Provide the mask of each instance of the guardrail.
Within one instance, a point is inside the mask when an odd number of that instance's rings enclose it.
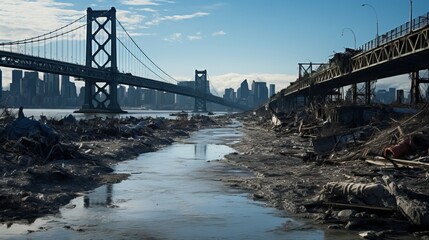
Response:
[[[360,50],[365,51],[363,52],[368,51],[388,42],[392,41],[405,35],[410,33],[410,22],[401,25],[396,28],[391,30],[364,44],[358,48]],[[411,27],[412,25],[412,31],[414,31],[422,28],[428,25],[429,23],[429,11],[428,13],[413,19],[412,22]]]

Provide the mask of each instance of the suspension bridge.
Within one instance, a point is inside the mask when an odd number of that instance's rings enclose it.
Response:
[[[330,59],[329,63],[299,63],[299,74],[298,79],[285,89],[281,90],[282,99],[271,103],[273,107],[287,111],[295,109],[316,101],[320,102],[332,100],[334,98],[340,98],[341,93],[339,89],[344,86],[351,85],[353,103],[355,103],[359,95],[364,95],[364,100],[366,104],[370,104],[372,95],[371,91],[373,87],[372,83],[378,79],[386,78],[403,74],[410,74],[411,82],[411,103],[418,103],[421,98],[419,84],[422,83],[429,83],[429,79],[425,79],[418,74],[422,70],[429,69],[429,12],[381,35],[370,41],[357,49],[348,49],[343,53],[337,53]],[[357,88],[357,83],[365,83],[365,94],[359,94]]]
[[[80,81],[85,81],[84,104],[78,112],[89,113],[107,112],[116,113],[124,112],[118,104],[117,91],[119,84],[151,89],[178,94],[195,98],[195,111],[206,112],[206,102],[212,102],[235,109],[245,110],[249,107],[225,100],[208,92],[207,70],[195,70],[195,87],[193,88],[177,85],[178,81],[156,64],[137,44],[132,35],[116,17],[116,9],[104,10],[93,10],[88,7],[86,15],[80,17],[68,24],[52,31],[38,36],[20,40],[0,43],[0,66],[71,76]]]

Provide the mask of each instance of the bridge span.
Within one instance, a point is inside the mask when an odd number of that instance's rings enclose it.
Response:
[[[206,101],[215,103],[239,110],[248,110],[248,107],[237,103],[228,101],[207,91],[207,71],[195,71],[195,87],[191,88],[177,85],[177,81],[151,60],[136,43],[120,22],[116,18],[116,9],[104,10],[93,10],[88,7],[86,15],[65,26],[42,35],[22,40],[0,43],[0,66],[71,76],[85,82],[85,93],[84,104],[78,112],[114,112],[119,113],[123,112],[118,103],[117,96],[118,84],[147,88],[162,91],[183,95],[195,98],[195,111],[206,111]],[[117,34],[117,25],[120,25],[121,34]],[[82,29],[85,33],[79,33]],[[100,100],[99,95],[104,96]],[[81,39],[80,36],[87,36]]]
[[[363,46],[359,49],[348,49],[343,53],[336,53],[329,63],[316,64],[308,63],[299,63],[300,72],[297,80],[281,92],[284,98],[283,103],[284,107],[292,109],[298,107],[297,98],[304,99],[304,103],[310,103],[316,98],[321,99],[331,94],[336,93],[335,89],[350,85],[355,88],[358,83],[367,82],[408,73],[413,73],[412,85],[411,87],[413,94],[418,94],[418,84],[426,81],[419,78],[418,71],[429,68],[429,13],[413,20],[411,31],[408,23],[392,30]],[[313,71],[313,66],[319,67]],[[356,88],[352,92],[356,95]],[[371,84],[366,84],[367,89]],[[415,95],[413,99],[419,99]],[[367,95],[367,99],[371,98]]]

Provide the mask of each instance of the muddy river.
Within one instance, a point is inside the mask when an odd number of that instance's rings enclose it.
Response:
[[[248,192],[226,187],[220,180],[224,176],[234,174],[250,174],[227,166],[216,160],[235,150],[227,146],[243,137],[235,125],[229,128],[208,129],[197,132],[183,142],[176,143],[157,152],[145,154],[116,166],[115,172],[132,174],[129,179],[118,184],[104,186],[78,197],[62,208],[60,214],[37,219],[32,225],[19,224],[1,225],[0,238],[15,239],[177,239],[326,239],[326,233],[322,230],[300,221],[287,217],[280,211],[268,207],[262,202],[252,201]]]

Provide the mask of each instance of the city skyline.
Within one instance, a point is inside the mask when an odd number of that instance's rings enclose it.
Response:
[[[45,73],[41,73],[37,71],[25,71],[15,68],[12,72],[12,80],[9,90],[5,90],[1,91],[5,97],[1,99],[3,104],[10,106],[40,107],[47,108],[78,108],[82,106],[84,98],[85,86],[77,88],[75,83],[70,81],[70,77],[57,74]],[[171,93],[138,87],[118,85],[118,104],[124,107],[130,107],[154,109],[168,109],[191,110],[194,108],[194,98]],[[246,83],[246,95],[240,94],[236,97],[235,89],[229,88],[224,90],[223,98],[233,102],[238,102],[249,107],[256,107],[266,102],[275,90],[275,84],[252,80],[252,86],[247,85],[247,78],[240,84],[243,89],[243,83]],[[177,84],[185,87],[196,88],[196,81],[182,81]],[[219,110],[228,110],[227,108],[210,104],[208,111]],[[209,80],[207,82],[207,91],[211,92]],[[105,96],[99,95],[98,100],[102,101]],[[0,67],[0,84],[2,79]],[[238,88],[236,92],[244,91]],[[233,95],[228,96],[227,92]]]
[[[326,62],[334,52],[343,52],[344,48],[354,46],[353,35],[357,36],[355,45],[359,46],[375,37],[375,20],[377,15],[380,34],[390,30],[408,21],[410,17],[410,1],[396,0],[353,2],[336,0],[328,2],[313,1],[284,1],[276,0],[268,2],[256,0],[251,2],[241,0],[226,2],[209,0],[203,3],[193,0],[179,1],[159,1],[119,0],[114,4],[118,11],[118,18],[132,33],[139,45],[166,71],[180,81],[192,80],[194,69],[207,69],[210,80],[219,93],[229,87],[237,88],[243,79],[250,79],[275,83],[279,91],[297,78],[297,62]],[[54,0],[40,1],[16,0],[18,1],[3,3],[0,19],[0,41],[15,40],[44,33],[61,26],[84,14],[87,7],[98,9],[107,9],[113,6],[111,2],[100,0],[94,1],[70,0],[58,1]],[[415,18],[429,10],[429,2],[424,0],[413,0],[413,14]],[[388,82],[398,88],[404,88],[410,84],[406,76],[397,76]],[[4,82],[11,82],[11,69],[3,69]],[[364,2],[374,7],[375,11],[367,7],[361,7]],[[84,83],[77,82],[78,87]],[[383,81],[379,81],[379,85],[383,85]],[[33,11],[27,11],[30,6]]]

